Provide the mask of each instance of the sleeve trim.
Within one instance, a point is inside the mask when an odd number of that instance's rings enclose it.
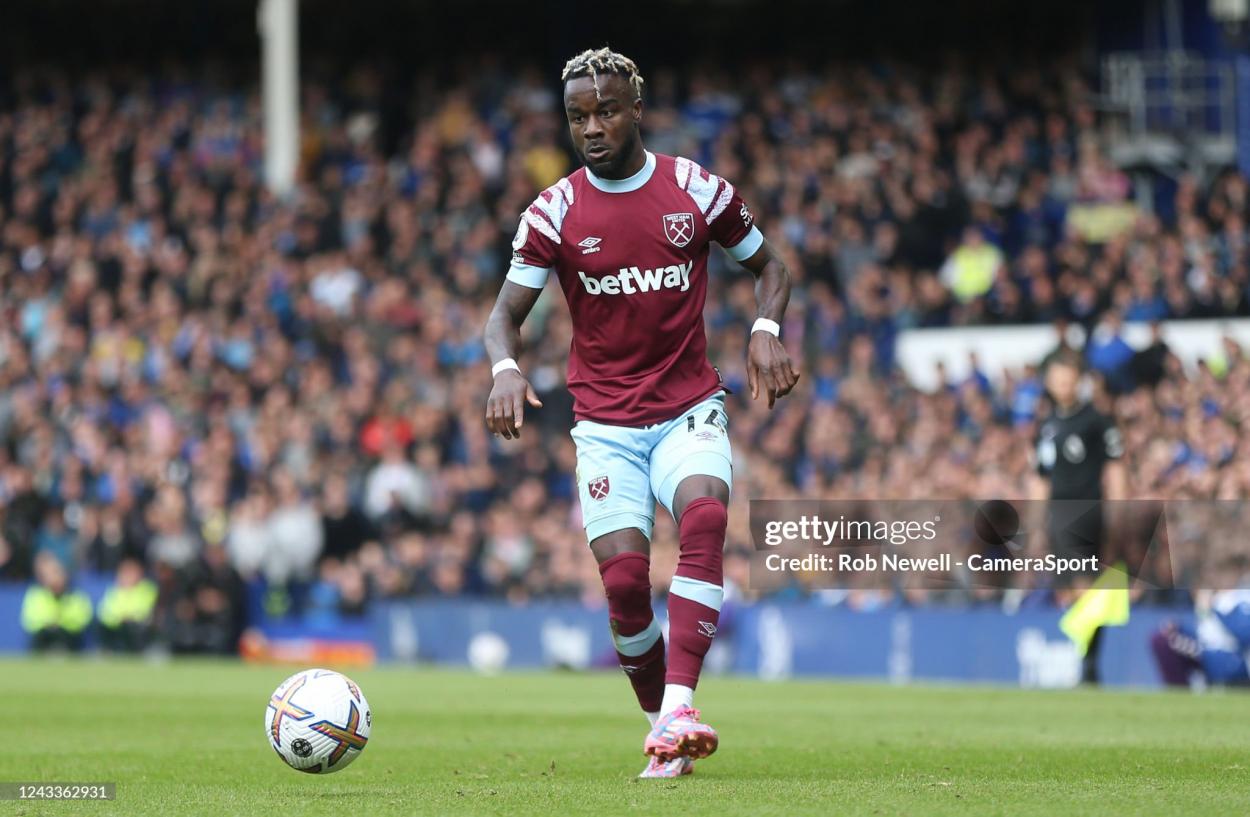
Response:
[[[511,263],[506,279],[522,286],[538,289],[544,288],[551,269],[516,262]]]
[[[725,247],[726,252],[736,261],[743,261],[755,254],[763,244],[765,238],[756,226],[752,226],[750,232],[737,244],[731,247]]]

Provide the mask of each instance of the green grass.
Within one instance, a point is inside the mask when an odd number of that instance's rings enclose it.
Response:
[[[721,752],[698,764],[695,776],[675,781],[638,781],[645,724],[619,674],[512,674],[488,678],[457,672],[393,668],[353,672],[374,710],[371,743],[354,765],[337,774],[313,777],[290,770],[276,757],[262,733],[267,696],[292,668],[197,662],[150,665],[136,662],[0,660],[0,697],[11,710],[6,745],[0,753],[0,781],[117,781],[116,802],[2,803],[0,814],[253,815],[304,817],[347,815],[749,815],[1225,815],[1250,813],[1250,697],[1101,691],[1031,692],[989,688],[903,687],[822,682],[776,683],[714,678],[706,681],[697,702],[722,735]]]

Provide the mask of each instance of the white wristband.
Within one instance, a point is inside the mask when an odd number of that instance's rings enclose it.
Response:
[[[492,377],[496,377],[500,372],[508,370],[514,370],[520,372],[517,362],[512,358],[505,358],[492,366]]]
[[[756,320],[751,329],[751,335],[758,331],[765,331],[775,336],[779,337],[780,327],[778,323],[770,319],[760,317]]]

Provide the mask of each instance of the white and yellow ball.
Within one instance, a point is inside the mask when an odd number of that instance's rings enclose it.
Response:
[[[266,735],[273,749],[291,768],[310,773],[330,773],[339,771],[353,762],[365,748],[371,731],[371,710],[359,686],[342,674],[331,670],[314,668],[299,672],[284,681],[273,693],[266,708],[265,719]]]

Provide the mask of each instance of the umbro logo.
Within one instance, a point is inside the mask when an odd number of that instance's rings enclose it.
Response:
[[[579,242],[578,246],[583,247],[582,254],[584,255],[599,252],[601,248],[597,245],[601,244],[602,238],[591,236]]]
[[[717,631],[717,626],[713,623],[700,620],[698,623],[700,629],[702,633],[710,638],[714,637]]]

